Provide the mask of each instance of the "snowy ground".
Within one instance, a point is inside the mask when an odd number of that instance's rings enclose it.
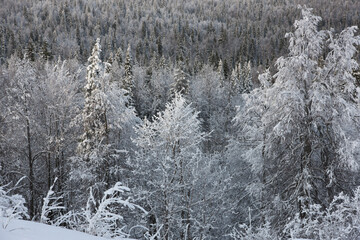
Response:
[[[60,227],[56,227],[39,223],[21,220],[12,220],[9,224],[6,229],[3,228],[2,223],[2,219],[0,219],[0,240],[62,240],[105,240],[105,238],[97,237],[89,235],[84,233],[66,229]]]

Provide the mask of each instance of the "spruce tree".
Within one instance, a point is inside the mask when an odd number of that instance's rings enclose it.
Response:
[[[100,186],[105,184],[107,181],[107,173],[103,171],[107,170],[106,162],[105,158],[108,153],[108,124],[105,105],[103,98],[103,93],[101,89],[101,84],[104,71],[103,64],[100,58],[101,48],[99,39],[98,38],[92,50],[92,53],[88,60],[89,64],[87,68],[85,91],[85,100],[84,107],[82,114],[83,133],[77,148],[78,155],[73,158],[72,173],[72,177],[76,182],[80,181],[80,190],[86,192],[87,187],[96,185]]]
[[[223,67],[224,79],[228,79],[230,73],[229,73],[230,71],[226,58],[223,63]]]
[[[252,77],[252,72],[251,63],[250,61],[244,66],[243,71],[243,81],[244,85],[243,86],[243,90],[245,93],[249,93],[252,89],[253,88]]]
[[[101,47],[98,39],[92,51],[92,55],[88,59],[89,64],[87,68],[87,75],[86,77],[87,83],[85,87],[85,104],[83,112],[83,116],[84,130],[83,140],[79,146],[79,151],[83,153],[86,160],[88,161],[91,153],[99,142],[103,141],[106,134],[105,126],[106,126],[104,113],[102,109],[103,103],[98,95],[100,90],[100,79],[102,68],[102,63],[100,59]]]
[[[188,94],[189,86],[189,80],[187,75],[184,71],[183,68],[183,64],[182,62],[178,64],[178,65],[174,70],[174,81],[173,85],[171,89],[171,95],[174,96],[176,92],[177,93],[184,94],[184,95]]]
[[[230,82],[231,94],[234,95],[238,93],[239,91],[239,81],[237,71],[238,71],[237,69],[237,65],[234,70],[233,68],[230,78]]]
[[[122,66],[123,60],[123,51],[121,47],[119,47],[115,55],[115,59],[120,67],[121,64]]]
[[[33,62],[34,60],[35,62],[35,51],[34,46],[32,41],[30,40],[28,43],[25,53],[25,59],[27,59]]]
[[[224,84],[225,79],[224,66],[223,61],[220,59],[218,64],[217,71],[219,73],[220,79],[219,78],[221,86],[222,87],[223,87],[225,83]]]
[[[129,43],[126,53],[126,55],[124,65],[125,74],[122,85],[123,89],[127,90],[129,94],[129,96],[133,96],[133,62],[131,52],[131,47]]]
[[[51,53],[48,48],[48,44],[46,40],[45,40],[42,45],[40,55],[41,53],[41,57],[44,61],[51,60]]]

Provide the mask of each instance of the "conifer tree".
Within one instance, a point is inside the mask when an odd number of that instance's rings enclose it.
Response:
[[[34,60],[35,62],[35,51],[34,46],[32,41],[29,41],[25,52],[25,56],[24,57],[29,60],[33,62]]]
[[[123,49],[122,51],[121,47],[119,47],[115,55],[115,59],[120,67],[121,64],[122,66],[123,60]]]
[[[159,69],[164,69],[168,66],[166,60],[164,56],[161,56],[160,60],[159,61]]]
[[[213,49],[209,55],[208,60],[209,65],[213,66],[214,70],[219,69],[217,68],[219,61],[222,59],[219,59],[218,53],[215,51]]]
[[[217,69],[218,73],[222,76],[224,76],[224,72],[223,63],[221,59],[220,59],[218,63],[218,68]]]
[[[72,176],[76,181],[79,177],[83,182],[82,191],[86,190],[87,187],[100,183],[102,184],[106,182],[106,173],[102,172],[102,170],[106,170],[105,164],[106,164],[105,158],[108,150],[108,123],[105,105],[101,89],[101,83],[104,72],[102,61],[100,59],[101,48],[99,39],[98,38],[92,50],[92,54],[88,60],[89,64],[87,70],[85,90],[85,102],[82,114],[83,133],[77,149],[79,155],[73,159],[73,165]]]
[[[217,71],[219,73],[220,79],[219,78],[220,82],[222,88],[225,84],[225,78],[224,65],[222,60],[220,59],[218,64]]]
[[[228,79],[229,75],[229,70],[230,72],[228,64],[226,58],[223,63],[223,67],[224,79]]]
[[[174,81],[173,85],[171,89],[171,95],[174,96],[176,92],[177,93],[184,94],[184,95],[188,94],[189,86],[189,80],[187,75],[184,71],[183,68],[183,64],[181,61],[176,68],[174,70]]]
[[[48,48],[48,44],[46,40],[45,40],[42,45],[41,51],[40,55],[41,53],[41,58],[45,61],[50,60],[51,58],[51,53]]]
[[[234,95],[238,93],[239,91],[239,81],[237,71],[238,73],[237,67],[236,65],[234,70],[233,68],[230,78],[230,81],[231,93]]]
[[[203,64],[201,60],[201,57],[199,51],[197,51],[195,56],[193,70],[194,74],[198,74],[201,70],[203,68]]]
[[[124,65],[125,75],[123,81],[123,89],[127,90],[129,94],[129,96],[132,96],[133,94],[133,62],[131,52],[131,47],[129,43],[126,53],[126,55]]]
[[[251,62],[249,61],[244,67],[242,71],[243,73],[243,92],[249,93],[252,90],[253,86],[252,79],[252,75]]]
[[[83,194],[87,192],[87,187],[92,187],[99,195],[111,181],[113,179],[119,180],[118,172],[120,167],[124,165],[123,155],[119,154],[119,149],[123,150],[131,145],[130,141],[133,131],[131,126],[138,122],[134,109],[129,104],[129,98],[126,91],[120,88],[116,82],[111,82],[110,75],[108,71],[111,66],[107,63],[102,62],[100,58],[101,48],[99,39],[98,38],[89,58],[89,63],[86,77],[87,83],[85,87],[85,102],[83,111],[81,117],[81,121],[83,125],[83,133],[77,149],[78,154],[72,160],[72,169],[71,180],[76,183],[80,192],[79,196],[84,200]],[[101,197],[95,194],[95,198]]]
[[[1,43],[0,52],[0,64],[3,64],[1,63],[5,62],[6,54],[6,45],[7,47],[6,40],[5,32],[1,27],[0,32],[0,45]]]
[[[157,50],[159,51],[157,51],[159,56],[163,56],[163,49],[161,37],[158,37],[156,41],[157,46]]]

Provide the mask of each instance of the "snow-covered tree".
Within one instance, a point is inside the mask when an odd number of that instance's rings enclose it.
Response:
[[[123,61],[123,51],[121,47],[120,46],[116,52],[114,59],[117,63],[118,65],[122,65]]]
[[[251,225],[251,222],[249,225],[243,224],[240,225],[236,227],[234,227],[228,236],[235,240],[258,240],[269,239],[276,240],[280,239],[277,235],[275,231],[273,231],[268,221],[264,225],[257,227]]]
[[[311,204],[308,208],[303,210],[305,218],[301,218],[299,213],[286,225],[285,230],[292,239],[306,238],[311,239],[322,239],[326,240],[341,239],[356,239],[360,233],[360,189],[358,186],[354,191],[352,197],[344,194],[342,192],[334,197],[334,198],[327,208],[324,209],[320,204]]]
[[[40,76],[41,80],[40,87],[43,92],[43,100],[45,107],[43,116],[44,118],[42,127],[46,130],[46,148],[47,152],[45,161],[46,161],[47,185],[45,191],[50,188],[55,178],[58,178],[58,183],[56,187],[56,191],[62,191],[65,186],[65,180],[68,176],[68,172],[64,169],[68,168],[66,159],[74,154],[76,147],[76,139],[78,136],[80,128],[71,123],[81,110],[81,106],[83,98],[79,90],[81,89],[82,77],[84,68],[78,64],[75,60],[65,61],[58,60],[56,63],[45,63],[43,74]]]
[[[356,78],[352,75],[353,69],[357,69],[360,66],[354,58],[356,51],[356,46],[360,44],[360,37],[354,35],[358,27],[350,27],[335,35],[331,32],[328,33],[330,37],[328,41],[329,52],[324,61],[324,66],[321,70],[317,79],[313,83],[311,96],[312,102],[312,106],[313,124],[317,127],[319,152],[321,164],[322,173],[316,172],[323,177],[325,181],[321,183],[317,183],[319,188],[327,189],[322,196],[322,204],[326,206],[338,192],[343,191],[349,194],[352,188],[347,184],[352,174],[347,170],[359,170],[359,163],[358,159],[360,154],[359,148],[360,140],[357,133],[359,130],[359,88],[356,87]]]
[[[136,65],[135,67],[134,65],[133,85],[134,83],[132,94],[132,105],[135,107],[137,114],[140,118],[144,118],[146,116],[148,117],[150,114],[152,106],[152,99],[153,95],[152,91],[151,80],[152,76],[148,75],[148,71],[143,68]]]
[[[125,76],[124,76],[122,85],[123,89],[124,89],[129,92],[129,95],[132,96],[133,86],[134,88],[133,78],[134,74],[133,73],[133,62],[131,52],[131,48],[130,44],[129,44],[127,49],[125,58],[124,65]]]
[[[166,104],[170,98],[170,92],[172,81],[173,81],[172,77],[172,72],[170,71],[166,68],[160,68],[157,70],[153,70],[150,82],[151,87],[150,91],[151,99],[151,106],[150,110],[151,114],[151,118],[153,116],[160,111],[164,110]]]
[[[80,103],[78,94],[81,68],[75,61],[59,61],[55,63],[39,61],[32,63],[25,59],[21,60],[16,57],[9,59],[8,65],[2,76],[6,76],[4,84],[5,93],[2,100],[6,107],[3,132],[6,136],[2,144],[5,155],[1,156],[2,171],[9,172],[17,172],[16,176],[12,174],[3,174],[7,181],[13,181],[22,176],[27,176],[24,182],[25,186],[19,192],[26,198],[30,217],[40,214],[42,199],[55,177],[59,177],[59,182],[63,183],[68,173],[65,170],[67,163],[65,159],[73,155],[75,138],[78,133],[76,128],[69,123],[75,117]],[[65,187],[62,183],[57,186]],[[79,78],[79,82],[74,80]]]
[[[87,179],[92,184],[97,181],[102,182],[106,181],[103,174],[100,173],[101,168],[103,168],[106,162],[105,159],[108,149],[108,123],[105,104],[103,99],[103,95],[101,83],[104,76],[104,70],[102,62],[100,58],[101,48],[99,39],[98,38],[92,51],[92,55],[88,59],[89,63],[87,70],[85,90],[85,103],[82,115],[82,120],[84,132],[78,145],[78,157],[73,159],[74,164],[73,169],[73,178]],[[102,179],[98,179],[99,176]]]
[[[85,104],[83,109],[81,122],[84,128],[84,132],[81,137],[81,141],[78,146],[78,155],[73,158],[71,179],[76,182],[80,180],[84,182],[80,185],[85,189],[79,190],[83,192],[86,188],[97,185],[102,188],[110,182],[112,173],[118,173],[118,167],[125,162],[120,160],[122,153],[118,152],[131,145],[129,144],[132,131],[131,126],[138,121],[133,108],[128,104],[130,96],[126,96],[126,91],[120,88],[116,82],[110,82],[109,74],[105,71],[107,63],[103,63],[100,59],[100,45],[98,39],[89,60],[89,65],[87,68],[87,83],[85,87]],[[101,195],[101,191],[96,193]]]
[[[222,60],[220,59],[218,64],[217,71],[220,77],[219,81],[220,81],[221,86],[224,86],[225,76],[224,65]]]
[[[43,223],[49,223],[51,224],[55,222],[50,219],[49,214],[52,213],[57,212],[57,211],[65,209],[62,202],[61,201],[63,197],[61,196],[55,196],[55,192],[53,190],[55,184],[57,180],[57,178],[56,177],[53,184],[50,188],[44,200],[41,212],[40,222]]]
[[[229,89],[221,86],[220,78],[220,74],[212,69],[209,65],[204,65],[203,69],[199,72],[197,76],[194,76],[191,82],[189,97],[192,101],[196,109],[200,111],[199,116],[202,120],[202,128],[204,132],[212,132],[205,143],[204,143],[206,151],[210,152],[221,151],[226,144],[227,138],[227,131],[230,124],[229,120],[234,116],[234,112],[229,111],[232,106],[228,97]]]
[[[242,73],[239,75],[242,77],[243,85],[243,92],[248,93],[253,89],[252,77],[252,73],[251,62],[249,61],[244,67],[242,70]]]
[[[333,170],[342,166],[347,166],[349,170],[356,170],[357,165],[354,160],[359,153],[357,152],[358,138],[352,134],[354,130],[358,131],[358,123],[355,116],[358,116],[357,103],[357,98],[353,97],[356,91],[350,69],[357,67],[356,62],[352,58],[355,51],[354,45],[358,44],[358,37],[353,36],[355,28],[346,29],[336,38],[330,37],[329,46],[330,52],[325,61],[325,67],[319,66],[319,59],[322,53],[326,35],[324,31],[317,31],[317,25],[322,18],[312,15],[310,9],[302,8],[303,18],[295,22],[295,32],[287,34],[290,41],[288,57],[282,57],[277,60],[278,71],[273,77],[275,82],[263,91],[255,90],[246,97],[246,110],[237,113],[236,121],[241,130],[236,145],[244,146],[246,150],[243,156],[254,174],[254,182],[261,184],[247,187],[250,192],[259,191],[257,195],[261,203],[259,207],[264,214],[268,208],[271,224],[275,227],[281,227],[286,219],[297,212],[304,218],[304,210],[313,202],[319,202],[326,206],[332,199],[333,195],[332,191],[338,191],[333,183],[339,180]],[[269,84],[266,76],[261,82]],[[328,189],[328,193],[323,192],[326,185]],[[253,119],[252,121],[244,121],[244,118]],[[261,101],[252,101],[257,98]]]
[[[10,195],[9,193],[14,189],[6,190],[4,189],[8,187],[7,185],[2,185],[4,186],[0,186],[0,215],[2,222],[2,228],[6,228],[9,223],[12,219],[18,219],[29,218],[27,206],[26,208],[25,204],[25,200],[22,195],[16,194]]]
[[[193,172],[200,160],[200,145],[203,140],[205,135],[201,131],[201,127],[197,112],[191,107],[179,93],[176,93],[174,99],[166,105],[166,109],[153,118],[152,121],[145,119],[142,124],[138,126],[136,130],[138,137],[134,140],[139,149],[136,156],[135,163],[135,175],[139,182],[137,184],[137,191],[140,199],[143,199],[145,209],[149,210],[149,219],[152,221],[148,224],[155,229],[154,234],[161,227],[161,236],[165,239],[171,239],[181,236],[181,238],[190,238],[191,234],[191,225],[196,221],[192,217],[192,200],[197,193],[193,191],[193,185],[194,177]]]
[[[252,91],[251,94],[243,94],[244,103],[240,104],[237,109],[237,113],[233,121],[234,127],[227,147],[226,156],[228,169],[227,173],[230,177],[229,185],[227,183],[228,193],[226,198],[230,204],[231,213],[230,218],[232,219],[230,224],[238,223],[242,225],[246,219],[253,222],[253,227],[246,226],[240,230],[237,225],[233,230],[233,234],[237,235],[244,232],[253,234],[257,226],[259,219],[263,220],[266,215],[263,203],[267,197],[263,190],[265,186],[264,183],[264,160],[262,152],[264,147],[263,143],[264,135],[264,126],[262,122],[262,117],[267,110],[266,91],[270,85],[271,77],[270,71],[266,69],[265,73],[259,75],[260,86]],[[248,215],[248,208],[254,209],[253,219],[247,219]],[[262,231],[261,226],[258,230]],[[239,230],[238,234],[235,233]],[[241,199],[239,202],[237,199]]]
[[[37,186],[36,181],[37,175],[36,173],[39,168],[39,161],[46,151],[46,147],[44,143],[45,137],[45,131],[42,127],[41,116],[43,104],[42,97],[44,94],[41,89],[40,84],[40,79],[38,78],[36,69],[28,59],[21,60],[15,57],[9,60],[9,67],[7,73],[8,78],[12,80],[6,88],[6,99],[5,104],[7,105],[6,112],[7,117],[6,122],[9,133],[6,140],[8,146],[17,146],[18,150],[8,157],[14,160],[7,169],[14,169],[21,172],[22,176],[27,176],[26,180],[28,180],[26,188],[24,191],[24,196],[27,200],[30,218],[35,217],[35,210],[39,196],[35,190]]]
[[[236,66],[234,67],[236,68],[232,70],[230,77],[230,85],[232,94],[237,94],[235,93],[239,92],[239,84],[238,73],[238,69],[237,71],[238,67]]]
[[[105,191],[103,196],[101,200],[98,205],[93,195],[92,188],[90,188],[90,196],[88,200],[86,208],[85,213],[87,224],[86,232],[93,235],[109,238],[126,237],[130,234],[125,232],[126,223],[122,214],[125,210],[135,211],[136,209],[140,210],[143,214],[147,213],[143,208],[131,202],[131,198],[125,198],[126,193],[131,190],[127,187],[123,186],[122,182],[117,182],[113,187]]]
[[[189,88],[189,80],[187,74],[184,72],[183,67],[184,67],[182,62],[181,61],[175,69],[174,68],[174,72],[173,79],[174,77],[174,82],[171,89],[171,95],[174,96],[176,92],[177,93],[180,93],[185,95],[188,94]]]
[[[317,31],[317,25],[321,18],[312,15],[310,9],[302,9],[303,19],[295,22],[295,32],[287,35],[290,39],[289,54],[286,58],[282,57],[277,60],[278,71],[274,76],[275,82],[266,92],[265,101],[269,103],[265,112],[261,119],[263,135],[260,147],[262,160],[256,168],[261,170],[264,195],[270,196],[269,200],[274,202],[273,210],[280,211],[274,216],[273,223],[277,227],[295,209],[301,210],[307,203],[298,201],[300,197],[311,199],[311,190],[314,186],[311,178],[312,146],[315,135],[311,120],[311,110],[310,87],[318,73],[317,60],[322,50],[322,45],[325,34]],[[275,186],[283,186],[279,190]],[[253,159],[247,158],[250,163]]]
[[[217,71],[223,78],[224,76],[224,69],[222,60],[220,58],[218,65]]]
[[[230,78],[231,87],[233,94],[237,94],[248,93],[253,89],[252,76],[252,70],[250,60],[247,64],[243,65],[242,65],[240,61],[235,67],[232,72]]]

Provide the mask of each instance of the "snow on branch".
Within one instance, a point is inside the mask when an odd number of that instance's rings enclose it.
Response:
[[[54,193],[53,188],[57,180],[57,178],[56,177],[53,184],[50,188],[45,198],[44,197],[44,202],[42,208],[40,222],[43,223],[48,223],[52,224],[53,223],[49,217],[49,213],[61,210],[66,208],[65,207],[60,205],[62,205],[61,199],[63,198],[62,195],[57,197],[58,196],[54,196],[55,192]]]
[[[123,222],[124,218],[121,214],[121,209],[125,208],[129,208],[131,210],[140,209],[143,213],[147,214],[147,212],[141,207],[135,204],[131,203],[129,198],[125,199],[121,196],[125,193],[131,190],[127,187],[123,186],[121,182],[117,182],[113,187],[104,192],[104,195],[97,207],[96,206],[96,202],[93,196],[92,192],[92,188],[90,188],[90,195],[85,212],[86,217],[88,222],[87,232],[93,235],[105,237],[109,238],[118,237],[124,237],[128,235],[123,231],[126,226]],[[118,226],[121,224],[123,226]]]
[[[16,219],[29,218],[27,206],[26,208],[25,203],[25,199],[20,195],[19,194],[9,195],[9,192],[14,189],[11,189],[7,191],[6,192],[5,187],[8,185],[2,185],[4,186],[0,186],[0,217],[4,217],[5,221],[2,223],[2,227],[5,229],[9,223],[12,219]],[[19,180],[17,184],[18,184],[20,180]]]

